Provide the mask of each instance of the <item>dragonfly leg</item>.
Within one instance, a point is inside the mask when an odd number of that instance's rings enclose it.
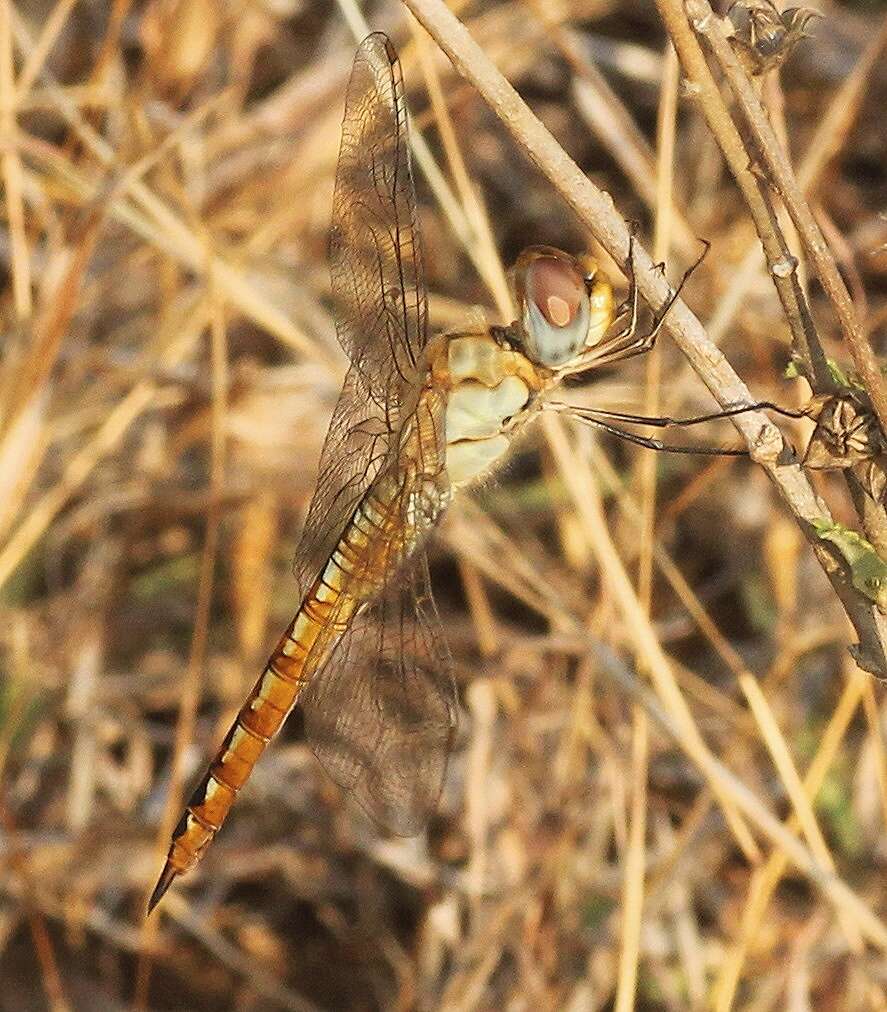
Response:
[[[619,308],[614,318],[614,322],[627,314],[629,318],[623,327],[595,346],[587,349],[580,355],[557,372],[560,377],[579,374],[585,371],[625,360],[647,352],[653,348],[670,309],[679,297],[688,279],[701,263],[711,245],[703,239],[704,249],[698,258],[685,272],[681,280],[655,318],[649,332],[638,335],[639,296],[634,263],[634,240],[631,234],[629,240],[629,263],[627,268],[629,284],[629,293],[627,299]]]

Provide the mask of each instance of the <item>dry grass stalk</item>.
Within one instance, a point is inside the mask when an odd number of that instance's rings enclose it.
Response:
[[[390,840],[366,823],[327,782],[293,728],[266,757],[202,870],[142,928],[143,902],[172,813],[294,603],[289,561],[343,362],[335,344],[324,253],[342,97],[354,42],[336,6],[117,0],[106,6],[0,0],[0,98],[4,346],[0,364],[0,764],[5,861],[0,918],[4,974],[20,1001],[61,1007],[506,1008],[884,1007],[886,763],[880,688],[846,658],[849,614],[867,664],[883,667],[884,619],[808,522],[830,515],[877,538],[882,508],[829,472],[806,475],[764,414],[734,419],[762,467],[637,456],[557,425],[519,449],[503,479],[452,510],[433,562],[463,703],[462,730],[438,817],[420,840]],[[408,2],[510,130],[509,137],[399,4],[378,7],[402,54],[412,110],[434,318],[457,327],[482,303],[497,320],[511,313],[503,265],[528,241],[602,250],[624,267],[630,217],[654,237],[652,257],[637,255],[643,298],[655,308],[669,291],[652,260],[692,261],[697,234],[714,245],[686,292],[708,329],[680,302],[667,321],[685,361],[663,340],[646,373],[631,367],[570,394],[608,407],[693,416],[706,405],[688,360],[720,404],[751,401],[746,385],[783,404],[792,400],[781,374],[793,340],[819,393],[835,386],[825,358],[845,359],[827,327],[835,312],[876,411],[882,410],[875,351],[883,327],[887,185],[881,120],[887,23],[861,11],[832,10],[767,82],[750,81],[708,5],[657,0],[668,37],[648,4],[450,4],[471,19],[466,37],[434,0]],[[508,72],[549,130],[532,118],[486,58]],[[858,303],[852,307],[818,228],[827,236]],[[677,90],[665,46],[671,37],[686,86]],[[783,234],[780,200],[789,208],[802,250]],[[808,294],[792,255],[824,280]],[[810,431],[785,423],[785,438],[803,448]],[[357,4],[339,4],[360,35]]]

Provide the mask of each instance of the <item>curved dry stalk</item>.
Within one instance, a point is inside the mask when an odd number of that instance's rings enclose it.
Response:
[[[723,133],[731,136],[735,148],[738,134],[717,89],[704,102],[710,125],[717,123],[722,128],[717,136],[737,181],[752,180],[754,185],[741,187],[766,250],[773,239],[787,249],[776,217],[758,214],[755,190],[763,197],[768,210],[772,210],[764,183],[747,167],[751,162],[767,172],[767,183],[776,189],[789,213],[798,239],[808,252],[823,288],[834,306],[855,365],[884,431],[887,398],[878,364],[868,342],[834,258],[803,194],[803,176],[796,177],[786,153],[786,146],[771,123],[755,87],[734,52],[722,26],[706,0],[688,3],[686,16],[671,0],[661,0],[661,5],[668,8],[672,28],[684,37],[684,53],[693,55],[694,84],[709,76],[699,47],[692,35],[694,29],[705,38],[743,113],[747,137],[735,151],[724,146]],[[851,471],[845,476],[866,536],[883,556],[887,542],[887,516],[883,506],[871,498]],[[816,393],[836,391],[812,324],[807,330],[806,350],[811,356],[811,377]],[[797,289],[805,321],[810,319],[803,295]],[[875,41],[877,52],[883,30]],[[686,19],[689,15],[693,22],[692,30]]]
[[[9,235],[13,295],[16,314],[19,321],[28,321],[33,311],[31,265],[25,220],[22,165],[18,149],[9,141],[17,135],[17,97],[14,79],[10,4],[0,2],[0,127],[7,142],[0,157],[0,172],[3,178]]]
[[[751,882],[745,906],[742,913],[737,937],[728,951],[714,987],[713,1000],[716,1012],[730,1012],[745,961],[759,933],[762,922],[776,888],[789,866],[788,854],[776,848],[756,871]],[[815,755],[803,779],[803,789],[810,802],[815,800],[834,761],[846,733],[865,693],[865,687],[871,681],[848,661],[846,682],[840,699],[823,734]],[[793,813],[786,821],[785,826],[793,831],[799,827],[798,813]]]
[[[640,678],[588,632],[569,601],[554,587],[548,587],[516,544],[509,542],[506,550],[499,539],[490,539],[489,523],[478,513],[459,519],[449,541],[454,551],[472,560],[487,578],[514,593],[551,620],[560,633],[574,637],[594,656],[602,671],[631,696],[701,771],[735,831],[748,833],[743,817],[777,847],[776,852],[799,868],[863,935],[881,948],[887,948],[887,927],[843,880],[825,868],[795,834],[796,822],[781,823],[755,794],[708,749],[675,681],[672,670],[609,535],[601,501],[591,468],[577,467],[569,443],[556,417],[544,416],[571,497],[596,554],[611,595],[618,600],[626,625],[635,639],[641,664],[649,671],[656,691],[649,690]],[[477,536],[482,527],[484,531],[483,542]]]
[[[625,858],[623,914],[619,968],[615,1004],[616,1012],[627,1012],[634,1007],[640,962],[642,921],[645,902],[645,875],[649,761],[649,724],[647,715],[641,706],[634,704],[632,716],[631,816],[629,839]],[[664,262],[667,258],[676,224],[682,220],[673,203],[674,143],[676,134],[679,76],[674,49],[668,44],[665,55],[657,121],[657,154],[655,172],[655,217],[654,256]],[[651,615],[655,541],[655,516],[657,492],[657,465],[654,454],[646,454],[638,461],[637,480],[642,494],[642,512],[639,554],[638,593],[646,614]],[[647,358],[644,406],[645,413],[655,415],[659,410],[661,375],[661,349],[655,347]]]

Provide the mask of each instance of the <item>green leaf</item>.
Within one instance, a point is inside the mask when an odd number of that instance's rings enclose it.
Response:
[[[855,373],[845,372],[839,364],[833,359],[827,357],[826,364],[833,381],[840,390],[862,390],[865,388]],[[788,364],[784,372],[785,378],[798,378],[803,375],[796,361],[792,360]]]
[[[834,544],[851,571],[851,582],[857,590],[875,603],[881,611],[887,612],[887,566],[870,543],[857,532],[831,520],[824,518],[816,518],[811,522],[820,539]]]

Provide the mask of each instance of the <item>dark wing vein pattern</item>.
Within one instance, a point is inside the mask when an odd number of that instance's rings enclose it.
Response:
[[[353,365],[347,375],[333,414],[321,454],[317,482],[295,559],[295,570],[302,596],[330,556],[347,524],[367,489],[386,465],[390,465],[394,436],[389,427],[384,410],[370,393],[362,372]]]
[[[436,396],[419,403],[427,322],[426,296],[410,158],[402,76],[394,50],[385,35],[373,34],[360,45],[349,84],[335,189],[330,259],[339,340],[352,362],[322,452],[318,481],[296,562],[303,593],[321,570],[363,497],[372,496],[390,512],[358,577],[378,588],[352,617],[334,610],[305,663],[314,673],[299,702],[305,712],[307,734],[320,761],[339,784],[351,792],[375,821],[400,834],[419,831],[438,800],[456,721],[456,703],[448,656],[431,596],[423,544],[446,505],[449,493],[443,467],[445,450],[444,405]],[[428,434],[428,439],[405,438],[407,425]],[[398,454],[410,447],[414,456],[402,462]]]
[[[457,709],[447,659],[431,600],[421,547],[447,502],[443,397],[425,382],[426,299],[409,154],[402,76],[395,52],[385,36],[376,34],[360,44],[349,85],[336,183],[330,256],[339,337],[351,363],[322,451],[318,479],[296,560],[302,603],[195,793],[174,835],[167,861],[148,906],[154,907],[174,879],[200,860],[269,739],[275,735],[293,703],[304,701],[310,738],[321,761],[378,821],[404,834],[418,831],[439,796]],[[408,567],[419,565],[422,592],[417,596]]]

